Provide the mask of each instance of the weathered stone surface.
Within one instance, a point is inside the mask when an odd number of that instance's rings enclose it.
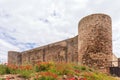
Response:
[[[109,63],[112,59],[112,38],[111,19],[108,15],[102,14],[92,14],[94,15],[90,15],[86,17],[85,17],[80,21],[78,31],[78,52],[79,54],[78,58],[78,62],[81,62],[81,64],[87,65],[91,67],[100,68],[98,69],[103,68],[105,68],[110,66]]]
[[[21,53],[19,52],[13,51],[9,51],[8,54],[8,62],[9,64],[13,64],[20,65],[21,63],[22,58],[21,57]]]
[[[20,63],[25,64],[34,64],[38,62],[46,61],[47,63],[47,61],[62,62],[72,62],[77,63],[78,59],[78,55],[77,57],[78,54],[77,49],[78,51],[77,47],[78,49],[78,36],[76,36],[76,37],[62,41],[51,44],[44,46],[33,49],[27,51],[21,52],[21,56],[22,62]],[[13,56],[10,54],[9,54],[9,55]]]
[[[102,71],[107,70],[107,69],[110,65],[110,61],[115,58],[112,58],[112,34],[111,19],[108,15],[102,14],[94,14],[83,18],[79,23],[78,28],[78,36],[76,36],[72,38],[58,42],[44,46],[33,49],[27,51],[21,52],[11,52],[13,51],[8,52],[8,63],[17,64],[34,64],[40,61],[46,61],[62,62],[77,63],[85,65],[99,69],[104,70]],[[115,66],[115,63],[114,64]]]

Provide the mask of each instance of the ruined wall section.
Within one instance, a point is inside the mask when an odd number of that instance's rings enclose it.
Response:
[[[8,54],[8,63],[10,64],[21,65],[22,58],[20,52],[13,51],[9,51]]]
[[[41,47],[40,47],[26,51],[22,52],[22,64],[34,64],[41,61],[42,63],[42,61],[46,61],[47,63],[47,61],[62,62],[77,62],[78,60],[78,52],[77,54],[78,48],[77,50],[78,46],[78,36],[76,36],[76,37],[65,40],[51,44]]]
[[[32,64],[38,61],[43,61],[43,50],[41,49],[31,49],[33,50],[29,50],[27,51],[21,52],[22,56],[22,62],[23,66],[25,64]]]
[[[111,19],[108,15],[102,14],[92,14],[94,15],[90,15],[86,17],[85,17],[80,21],[78,31],[78,51],[79,59],[78,57],[79,61],[77,62],[82,62],[80,63],[91,67],[95,66],[94,67],[96,68],[101,69],[106,69],[104,68],[109,67],[109,63],[112,59],[112,34]]]
[[[48,45],[47,49],[45,49],[45,61],[50,61],[61,62],[65,62],[68,60],[66,59],[67,53],[67,45],[66,41],[61,41],[63,42],[59,42],[52,44]]]
[[[67,62],[78,63],[78,36],[75,37],[71,39],[68,39],[67,42]]]

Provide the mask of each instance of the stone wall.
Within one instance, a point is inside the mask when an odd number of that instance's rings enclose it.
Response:
[[[107,70],[106,67],[107,69],[110,65],[111,64],[110,61],[112,61],[113,58],[111,57],[113,56],[112,51],[112,32],[111,19],[108,15],[102,14],[94,14],[83,18],[79,23],[78,28],[78,36],[65,40],[51,44],[33,49],[27,51],[21,52],[12,52],[12,51],[8,53],[8,63],[19,64],[34,64],[40,61],[46,61],[63,62],[76,63],[89,66],[89,67],[93,67],[98,69]]]
[[[71,39],[68,39],[67,42],[67,62],[79,63],[78,62],[78,36],[75,37]]]
[[[8,54],[8,63],[11,64],[21,65],[22,58],[21,57],[21,53],[19,52],[13,51],[9,51]]]
[[[78,29],[78,54],[79,52],[78,56],[78,60],[79,58],[78,62],[82,62],[80,64],[86,65],[90,67],[93,67],[99,69],[104,69],[110,66],[110,62],[112,59],[112,34],[111,19],[108,15],[102,14],[94,14],[90,15],[86,17],[85,17],[80,21]]]
[[[29,63],[33,63],[33,64],[40,61],[66,61],[66,52],[67,48],[66,50],[67,46],[65,41],[62,42],[58,42],[58,43],[51,44],[41,47],[34,49],[28,51],[22,52],[22,63],[24,64]]]
[[[41,47],[40,47],[33,49],[27,51],[21,52],[22,60],[22,64],[34,64],[41,61],[46,61],[47,63],[47,61],[62,62],[68,62],[77,63],[78,59],[78,54],[77,49],[78,51],[77,47],[78,49],[77,45],[78,47],[78,36],[75,37],[70,39],[69,39],[58,42],[51,44]],[[14,56],[16,56],[15,54]]]

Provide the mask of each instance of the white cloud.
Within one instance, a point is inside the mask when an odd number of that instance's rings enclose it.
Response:
[[[0,39],[0,45],[7,47],[5,48],[17,49],[18,50],[16,46],[12,45],[11,44]]]
[[[8,61],[7,60],[7,54],[8,50],[12,50],[19,51],[19,48],[11,44],[0,39],[0,63]]]

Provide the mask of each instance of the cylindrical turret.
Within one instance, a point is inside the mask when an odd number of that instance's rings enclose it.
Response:
[[[86,17],[85,17],[80,21],[78,27],[79,25],[78,30],[78,62],[81,64],[86,65],[90,67],[99,68],[97,69],[104,68],[105,68],[109,66],[109,61],[113,60],[112,59],[112,34],[111,19],[108,15],[102,14],[94,14],[90,15]]]

